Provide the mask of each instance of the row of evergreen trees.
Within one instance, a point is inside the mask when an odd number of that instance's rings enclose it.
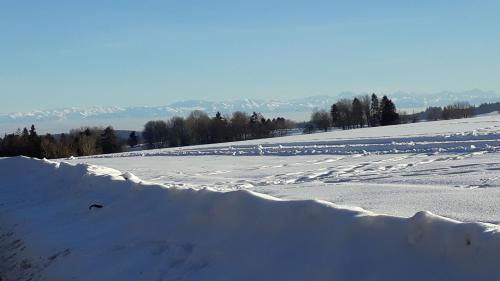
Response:
[[[214,117],[210,117],[203,111],[195,110],[189,114],[188,118],[178,117],[173,117],[166,121],[160,120],[147,122],[142,133],[143,140],[150,148],[171,147],[225,142],[246,140],[250,139],[271,137],[279,134],[283,131],[289,129],[294,128],[295,124],[291,121],[280,117],[271,119],[265,118],[262,114],[254,112],[251,116],[244,112],[239,111],[235,112],[230,116],[223,116],[219,111]]]
[[[77,130],[71,130],[69,134],[53,135],[49,134],[43,135],[38,135],[33,124],[30,129],[25,128],[14,133],[6,135],[0,139],[0,157],[17,156],[22,155],[32,157],[52,159],[55,158],[62,158],[72,156],[82,156],[120,152],[122,151],[123,145],[117,138],[114,130],[111,126],[104,128],[84,128]]]
[[[455,102],[455,103],[442,107],[429,107],[423,112],[418,116],[422,119],[425,119],[429,121],[443,120],[456,119],[466,118],[470,117],[474,114],[475,108],[466,102]]]
[[[418,120],[425,120],[429,121],[444,120],[455,119],[468,118],[477,115],[485,114],[495,112],[500,112],[500,102],[483,103],[478,106],[472,105],[470,103],[462,101],[458,101],[443,107],[435,106],[431,106],[427,108],[424,112],[415,113],[409,116]]]
[[[160,120],[147,122],[142,133],[143,141],[150,148],[171,147],[237,141],[278,136],[290,129],[295,128],[295,123],[282,117],[267,119],[261,114],[254,112],[250,115],[244,112],[237,111],[230,116],[224,116],[219,112],[213,117],[209,117],[204,111],[194,110],[187,118],[179,117],[173,117],[166,121]],[[376,94],[372,94],[353,98],[340,100],[331,106],[330,111],[322,110],[315,110],[311,116],[311,121],[305,125],[304,132],[311,132],[318,129],[326,131],[331,127],[349,129],[367,126],[382,126],[398,124],[406,119],[416,120],[423,119],[432,120],[470,117],[477,108],[472,107],[467,103],[457,103],[444,107],[430,107],[424,112],[401,116],[397,113],[395,104],[385,95],[380,101]],[[125,144],[118,140],[114,130],[111,126],[104,128],[84,128],[76,130],[72,130],[67,134],[54,135],[48,134],[39,136],[33,124],[30,129],[26,128],[0,138],[0,157],[24,155],[32,157],[45,158],[59,158],[121,152]],[[139,144],[139,137],[135,131],[130,133],[127,143],[131,148]],[[500,107],[496,104],[484,105],[485,111]]]
[[[494,102],[492,103],[483,103],[476,107],[472,106],[473,110],[473,115],[485,114],[493,112],[500,112],[500,102]]]
[[[398,124],[400,120],[399,114],[397,113],[395,104],[386,95],[379,101],[377,94],[372,94],[371,96],[367,95],[353,98],[352,100],[348,99],[342,99],[332,105],[329,113],[325,110],[317,110],[312,113],[310,122],[306,128],[306,131],[312,131],[316,129],[327,131],[331,126],[344,129],[349,129],[367,126],[382,126]]]

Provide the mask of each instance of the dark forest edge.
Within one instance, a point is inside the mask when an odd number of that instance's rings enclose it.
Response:
[[[214,117],[209,117],[205,112],[196,110],[186,117],[173,117],[167,120],[150,121],[145,124],[141,136],[133,130],[126,141],[117,137],[116,131],[110,126],[105,128],[95,127],[85,127],[57,135],[46,134],[38,135],[33,124],[29,130],[26,128],[0,138],[0,157],[18,156],[22,155],[32,157],[52,159],[122,152],[128,147],[135,147],[140,144],[149,149],[239,141],[288,135],[292,129],[300,128],[305,133],[311,133],[317,131],[327,131],[332,128],[348,129],[393,125],[404,123],[417,122],[424,120],[431,121],[464,118],[496,111],[500,111],[500,102],[482,104],[476,107],[464,102],[459,102],[443,107],[428,107],[425,111],[409,114],[397,110],[395,104],[386,95],[379,100],[376,94],[355,97],[351,100],[345,99],[340,100],[331,106],[329,110],[314,110],[309,122],[297,123],[281,117],[270,119],[257,112],[250,114],[238,111],[230,115],[223,116],[219,111]]]
[[[332,128],[349,129],[393,125],[409,123],[415,123],[421,121],[433,121],[466,118],[496,111],[500,111],[500,102],[492,103],[485,103],[478,106],[472,106],[467,102],[458,102],[442,107],[428,107],[425,111],[409,114],[403,111],[398,111],[394,103],[387,96],[383,96],[380,100],[376,94],[359,96],[352,99],[344,99],[340,100],[331,106],[330,111],[322,110],[315,110],[311,116],[311,120],[303,125],[304,129],[304,133],[311,133],[319,130],[323,131],[327,131]]]
[[[146,122],[142,135],[145,144],[150,148],[159,148],[218,143],[247,140],[280,136],[285,135],[287,130],[295,128],[296,126],[295,122],[281,117],[270,119],[265,117],[260,113],[254,112],[250,115],[244,112],[238,111],[234,112],[231,116],[224,116],[218,111],[214,117],[210,118],[204,111],[196,110],[189,114],[188,118],[177,117],[173,117],[166,121],[160,120]]]
[[[356,97],[351,100],[347,99],[342,99],[332,105],[329,112],[325,110],[316,110],[312,113],[310,122],[305,127],[304,132],[308,133],[317,130],[327,131],[331,127],[346,129],[360,128],[366,126],[382,126],[400,124],[400,116],[396,111],[396,107],[392,100],[384,95],[380,102],[376,94],[372,94],[371,97],[367,95]]]
[[[179,117],[173,117],[166,121],[160,120],[146,122],[142,134],[143,144],[150,149],[225,142],[282,136],[289,130],[297,127],[294,122],[281,117],[270,119],[256,112],[250,115],[244,112],[235,112],[230,116],[223,116],[220,112],[211,118],[204,112],[195,109],[187,118]],[[57,158],[65,158],[73,156],[84,156],[122,152],[128,147],[138,146],[140,137],[135,131],[131,132],[127,141],[120,140],[111,126],[105,128],[91,127],[71,130],[68,134],[53,135],[49,134],[39,136],[33,124],[30,129],[25,128],[14,133],[6,135],[0,139],[0,157],[6,157],[23,155],[31,157],[52,159]]]

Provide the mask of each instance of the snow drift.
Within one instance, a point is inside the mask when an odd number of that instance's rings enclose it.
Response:
[[[358,208],[344,207],[321,201],[286,201],[247,191],[221,192],[174,188],[143,182],[132,174],[102,167],[84,164],[75,165],[23,158],[0,159],[0,275],[7,279],[34,280],[500,280],[500,226],[480,223],[463,223],[424,212],[420,212],[409,218],[378,215]],[[103,208],[88,208],[97,203]]]

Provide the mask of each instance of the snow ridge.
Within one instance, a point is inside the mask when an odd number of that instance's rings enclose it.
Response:
[[[60,163],[19,157],[0,159],[0,170],[4,171],[0,185],[0,255],[6,262],[0,269],[15,268],[6,275],[6,279],[23,277],[38,280],[302,280],[495,280],[500,278],[500,270],[497,265],[500,249],[500,226],[481,223],[463,223],[420,211],[412,217],[406,218],[375,214],[359,208],[339,206],[328,202],[311,200],[287,201],[248,191],[218,192],[206,189],[200,190],[174,188],[145,182],[130,173],[93,165]],[[103,208],[89,210],[90,204],[101,204]]]

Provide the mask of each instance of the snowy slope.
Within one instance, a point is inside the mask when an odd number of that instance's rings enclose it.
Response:
[[[498,261],[500,250],[500,226],[475,223],[462,223],[422,212],[408,218],[379,215],[357,208],[348,208],[321,201],[285,201],[247,191],[219,192],[168,187],[144,182],[131,174],[107,168],[85,164],[74,165],[22,158],[0,159],[2,178],[0,182],[0,271],[5,280],[498,280],[500,276]],[[89,209],[90,204],[103,204],[103,209]]]
[[[144,151],[92,157],[67,161],[94,164],[131,172],[146,180],[164,185],[199,189],[210,188],[224,191],[245,189],[289,199],[320,199],[336,203],[358,206],[374,212],[400,216],[410,216],[419,211],[426,210],[444,216],[463,221],[500,222],[500,115],[458,120],[454,120],[342,131],[231,143]]]

